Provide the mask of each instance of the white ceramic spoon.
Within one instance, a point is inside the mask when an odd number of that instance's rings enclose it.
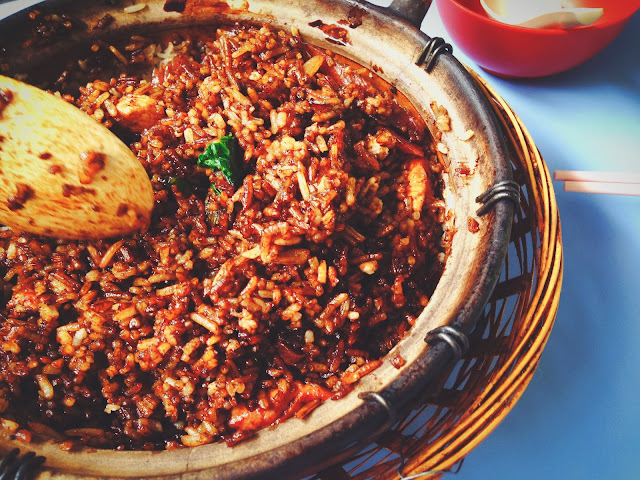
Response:
[[[576,7],[574,3],[563,0],[481,0],[481,5],[490,17],[503,23],[532,28],[568,28],[591,24],[600,18],[603,13],[603,8]]]
[[[144,168],[129,148],[110,131],[79,109],[56,96],[24,83],[0,75],[0,223],[17,229],[58,238],[75,239],[93,239],[125,235],[148,227],[154,200],[151,183]]]

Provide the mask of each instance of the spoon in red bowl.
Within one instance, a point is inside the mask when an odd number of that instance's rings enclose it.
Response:
[[[603,8],[594,8],[580,7],[578,2],[567,0],[480,0],[482,7],[490,17],[503,23],[531,28],[569,28],[577,26],[589,25],[599,19],[603,14]]]

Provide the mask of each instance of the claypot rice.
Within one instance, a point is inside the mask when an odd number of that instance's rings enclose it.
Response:
[[[153,181],[155,204],[150,230],[130,237],[78,242],[38,237],[6,228],[0,229],[0,284],[3,293],[0,315],[0,407],[6,428],[23,441],[35,435],[57,438],[64,450],[81,445],[118,449],[170,449],[221,441],[233,444],[294,416],[302,419],[321,403],[345,396],[362,376],[379,367],[382,357],[403,337],[427,304],[442,272],[448,244],[438,151],[422,120],[394,88],[379,81],[373,73],[330,52],[305,43],[297,31],[238,25],[156,38],[133,37],[117,45],[98,42],[64,68],[48,86],[118,134],[133,150]],[[441,130],[447,129],[447,112],[433,105]],[[53,174],[65,165],[58,159],[47,159]],[[405,362],[399,354],[390,360],[399,369]]]

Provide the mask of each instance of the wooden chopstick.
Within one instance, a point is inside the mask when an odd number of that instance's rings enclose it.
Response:
[[[554,180],[564,181],[564,191],[575,192],[640,196],[640,173],[622,172],[606,172],[576,171],[560,170],[554,172]]]

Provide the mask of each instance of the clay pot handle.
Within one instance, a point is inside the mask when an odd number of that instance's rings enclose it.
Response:
[[[387,10],[405,20],[417,28],[420,29],[421,24],[433,0],[393,0],[391,4],[387,8]]]

